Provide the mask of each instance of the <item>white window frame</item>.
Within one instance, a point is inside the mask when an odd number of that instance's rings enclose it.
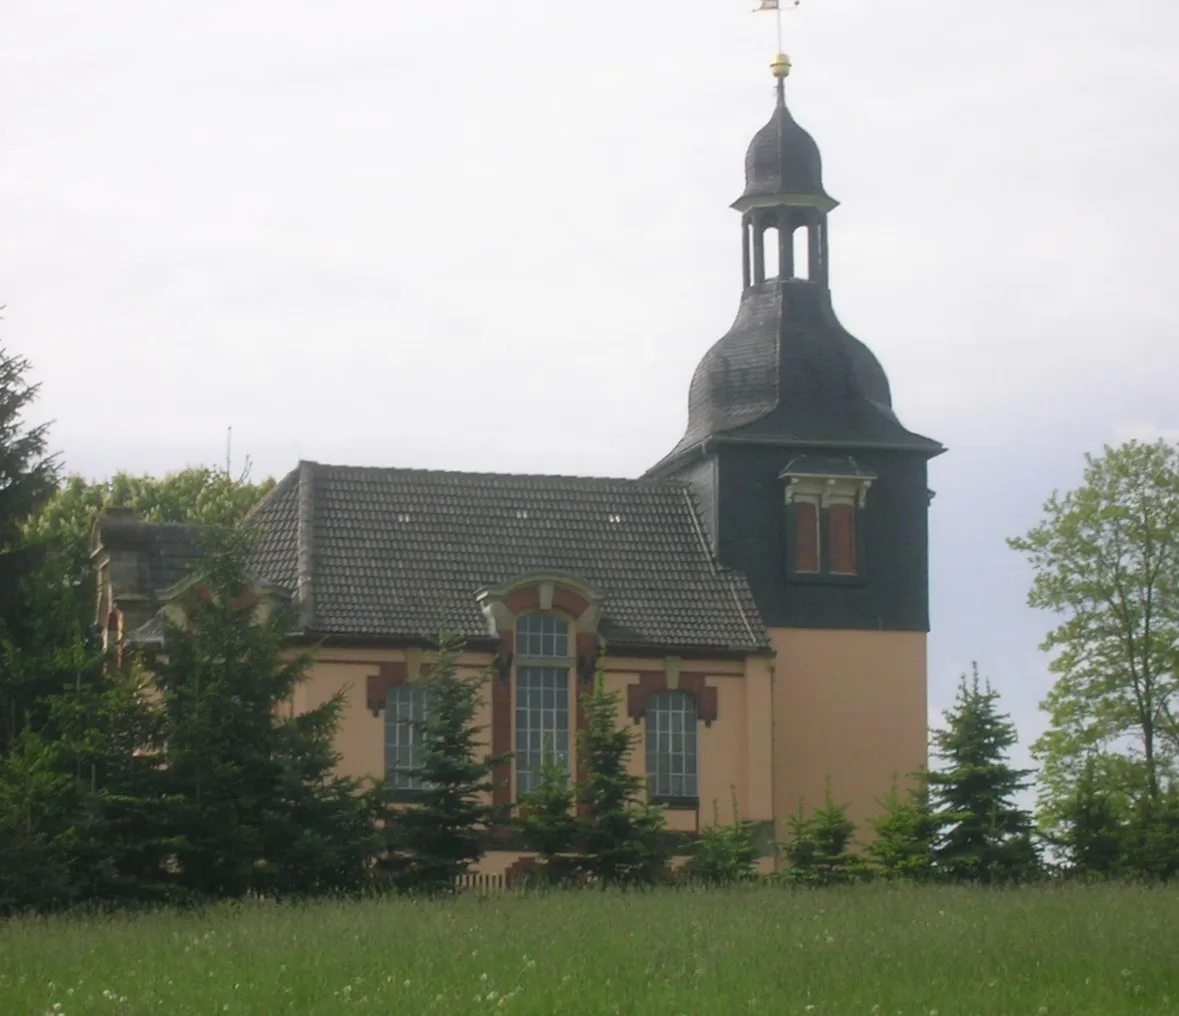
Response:
[[[649,695],[646,705],[645,730],[646,739],[645,754],[649,792],[653,799],[699,798],[699,703],[693,694],[680,690],[667,690]],[[667,760],[666,772],[660,772],[660,760]]]
[[[428,688],[421,683],[408,682],[393,685],[388,689],[385,710],[385,756],[386,778],[395,790],[411,792],[427,789],[427,785],[421,778],[402,771],[402,767],[413,768],[420,766],[422,757],[422,731],[420,725],[425,719],[428,706]]]
[[[560,615],[547,611],[535,611],[516,618],[515,647],[515,679],[513,683],[514,744],[515,748],[514,769],[516,797],[534,790],[538,784],[541,767],[548,758],[554,759],[569,773],[571,769],[571,719],[573,708],[570,681],[575,662],[573,652],[574,636],[570,622]]]

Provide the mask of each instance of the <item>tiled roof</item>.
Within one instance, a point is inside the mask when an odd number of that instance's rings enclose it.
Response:
[[[764,648],[768,638],[744,577],[716,566],[686,486],[677,481],[490,474],[333,466],[304,462],[275,488],[248,517],[260,531],[252,571],[296,593],[304,626],[311,633],[359,636],[431,637],[443,628],[468,637],[487,635],[487,623],[475,600],[476,591],[540,572],[567,574],[603,594],[602,634],[608,643],[743,651]]]

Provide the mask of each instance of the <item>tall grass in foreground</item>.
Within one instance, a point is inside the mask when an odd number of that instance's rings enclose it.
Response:
[[[1115,1016],[1126,1013],[1170,1013],[1179,1010],[1179,890],[1106,887],[995,889],[865,887],[803,892],[761,887],[706,892],[606,893],[587,891],[540,897],[509,894],[436,903],[396,900],[287,906],[254,904],[218,907],[200,914],[161,913],[136,917],[21,918],[0,924],[0,1012],[4,1016],[110,1014],[284,1014],[399,1013],[633,1014],[641,1016],[688,1014],[855,1014]]]

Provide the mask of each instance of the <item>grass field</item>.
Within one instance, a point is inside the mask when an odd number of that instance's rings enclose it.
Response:
[[[160,914],[122,918],[18,919],[0,923],[0,1015],[107,1014],[465,1014],[469,1013],[562,1014],[816,1014],[1104,1016],[1179,1012],[1179,890],[1092,887],[1009,890],[868,888],[802,893],[768,888],[694,893],[604,894],[591,891],[543,898],[508,895],[435,904],[388,901],[282,907],[256,904],[219,908],[201,915]]]

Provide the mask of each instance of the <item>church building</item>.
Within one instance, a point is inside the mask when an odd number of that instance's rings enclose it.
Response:
[[[776,58],[776,108],[747,150],[744,191],[733,205],[742,228],[742,289],[735,322],[701,359],[690,385],[687,429],[675,447],[638,479],[492,474],[299,463],[250,514],[260,536],[252,572],[299,609],[292,645],[315,646],[315,663],[292,708],[312,708],[346,688],[347,700],[337,740],[345,774],[390,778],[405,801],[420,789],[394,767],[414,764],[418,747],[411,721],[428,706],[420,678],[434,638],[442,629],[465,636],[464,673],[490,672],[481,714],[491,751],[515,754],[496,774],[495,802],[508,805],[535,785],[546,743],[576,773],[581,691],[591,686],[601,650],[606,686],[621,693],[619,720],[638,732],[632,771],[646,778],[651,800],[666,805],[669,828],[691,837],[718,815],[728,821],[735,796],[742,817],[762,822],[765,871],[791,812],[823,804],[827,788],[864,834],[891,782],[927,764],[928,464],[944,447],[903,427],[892,407],[888,380],[875,355],[836,320],[829,287],[829,215],[838,204],[824,189],[819,148],[785,105],[786,57]],[[199,557],[195,527],[145,522],[127,509],[111,509],[96,522],[91,549],[98,576],[98,619],[111,645],[158,642],[160,614],[189,581]],[[529,860],[509,838],[493,841],[480,870],[510,876]]]

